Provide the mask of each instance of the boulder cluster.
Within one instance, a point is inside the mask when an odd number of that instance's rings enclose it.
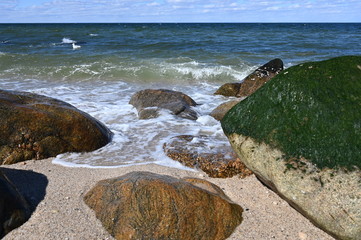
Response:
[[[193,238],[202,239],[226,239],[242,221],[242,208],[231,201],[220,188],[206,181],[199,179],[185,179],[181,180],[149,173],[135,173],[123,176],[115,180],[105,180],[92,189],[85,198],[85,202],[94,210],[106,229],[117,239],[189,239]],[[84,112],[65,102],[52,98],[31,93],[0,90],[0,165],[8,165],[30,160],[39,160],[51,157],[67,152],[80,152],[93,151],[104,146],[112,140],[112,133],[105,125]],[[159,116],[160,111],[167,111],[177,116],[191,120],[195,120],[199,117],[197,113],[192,107],[198,105],[193,99],[183,93],[164,89],[155,90],[147,89],[136,93],[131,97],[130,102],[138,111],[140,120]],[[30,207],[27,200],[16,187],[7,176],[8,172],[0,169],[0,237],[23,224],[31,215],[34,206]],[[202,168],[213,177],[228,177],[238,174],[251,173],[239,160],[228,145],[226,149],[219,149],[228,153],[214,153],[200,156],[197,160],[193,159],[192,167],[196,167],[198,161],[202,163]],[[183,161],[184,155],[180,154],[178,160],[187,164]]]
[[[221,146],[215,151],[211,151],[199,152],[199,147],[206,149],[206,136],[175,136],[169,142],[165,143],[163,148],[167,156],[181,163],[186,166],[203,170],[209,177],[231,177],[235,175],[242,177],[248,176],[252,173],[243,163],[239,157],[227,146]],[[163,89],[147,89],[135,93],[131,98],[129,103],[137,109],[139,119],[144,119],[155,118],[160,115],[160,111],[165,110],[176,116],[192,120],[196,120],[199,114],[192,108],[198,105],[193,99],[184,93]],[[219,95],[236,97],[239,99],[230,101],[222,104],[212,111],[210,115],[217,120],[221,120],[230,109],[246,97],[250,95],[267,82],[283,70],[283,61],[275,58],[257,69],[239,83],[228,83],[221,86],[214,94]],[[200,140],[194,145],[191,139],[196,139]]]
[[[275,59],[258,68],[241,82],[224,84],[214,93],[232,97],[232,101],[226,102],[212,111],[211,116],[220,121],[231,146],[221,146],[207,150],[208,136],[181,135],[173,137],[162,146],[166,155],[186,166],[201,169],[211,177],[245,177],[253,173],[263,182],[319,227],[338,239],[360,239],[361,233],[361,113],[359,109],[361,102],[361,57],[350,56],[331,59],[326,61],[304,63],[284,70],[281,59]],[[116,239],[226,239],[242,221],[242,207],[232,202],[218,186],[204,180],[193,178],[180,179],[148,172],[133,172],[120,177],[100,181],[84,197],[85,203],[92,209],[107,231]],[[111,141],[112,133],[106,126],[89,115],[64,102],[51,98],[29,93],[0,90],[0,164],[12,164],[31,159],[44,159],[61,153],[92,151],[105,145]],[[146,89],[134,94],[128,102],[136,108],[140,119],[157,118],[163,110],[173,115],[195,121],[199,116],[193,108],[198,105],[192,98],[183,93],[164,89]],[[32,210],[25,198],[0,168],[0,238],[26,221],[31,215]]]

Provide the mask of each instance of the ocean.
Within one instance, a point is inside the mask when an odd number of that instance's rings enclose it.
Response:
[[[218,121],[209,116],[210,111],[230,98],[212,94],[223,84],[229,82],[239,82],[258,67],[275,58],[281,58],[286,68],[306,61],[318,61],[345,55],[361,55],[361,23],[227,23],[137,24],[0,24],[0,89],[24,91],[45,95],[65,101],[88,113],[108,126],[114,134],[113,141],[101,149],[87,153],[64,153],[52,159],[54,163],[72,167],[107,168],[152,163],[179,168],[183,168],[180,164],[167,157],[163,152],[162,145],[172,137],[184,134],[211,136],[211,140],[206,148],[199,151],[212,152],[215,146],[229,145]],[[165,112],[157,119],[139,120],[135,108],[128,103],[132,95],[138,91],[149,88],[154,89],[168,89],[182,92],[193,98],[199,105],[193,108],[201,116],[195,121],[176,117]]]

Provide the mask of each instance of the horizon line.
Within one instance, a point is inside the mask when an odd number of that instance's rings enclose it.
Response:
[[[338,21],[332,22],[333,21],[326,22],[322,21],[318,22],[297,21],[293,22],[292,21],[282,22],[233,22],[219,22],[215,21],[203,22],[167,22],[169,21],[161,22],[130,22],[125,21],[123,22],[0,22],[0,24],[281,24],[279,23],[288,24],[296,24],[294,23],[303,24],[315,24],[326,23],[324,24],[333,23],[339,24],[344,23],[361,23],[361,22],[349,22],[345,21],[345,22]]]

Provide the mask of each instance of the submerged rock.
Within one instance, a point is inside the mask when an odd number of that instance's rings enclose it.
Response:
[[[338,239],[360,239],[361,233],[361,134],[360,127],[361,112],[359,108],[361,104],[361,57],[350,56],[336,58],[320,62],[311,62],[291,67],[271,80],[263,87],[230,110],[222,120],[222,127],[232,146],[245,163],[264,183],[277,192],[293,206],[318,226]]]
[[[204,180],[191,178],[181,180],[168,176],[145,172],[133,172],[120,177],[98,182],[95,187],[88,192],[84,198],[85,203],[94,210],[97,217],[102,223],[105,228],[114,238],[123,240],[130,239],[202,239],[206,240],[219,239],[226,239],[242,221],[242,209],[239,205],[232,203],[219,187]]]
[[[0,90],[0,164],[11,164],[22,161],[32,159],[41,159],[55,156],[58,154],[66,152],[77,152],[92,151],[106,145],[111,139],[112,135],[109,129],[101,123],[89,115],[62,101],[39,95],[23,92],[8,91]]]
[[[254,93],[258,89],[275,76],[283,70],[283,64],[282,60],[277,58],[270,61],[257,69],[249,75],[239,83],[227,83],[221,86],[215,93],[217,95],[229,96],[242,97],[246,97]]]
[[[30,208],[27,202],[24,198],[19,192],[14,185],[3,173],[0,168],[0,238],[1,238],[12,230],[20,226],[27,221],[30,216]]]
[[[129,103],[137,109],[138,113],[140,119],[147,119],[151,118],[158,117],[160,109],[165,109],[169,110],[173,114],[187,119],[196,120],[198,117],[197,113],[191,109],[191,106],[196,106],[197,104],[194,100],[185,94],[176,91],[161,89],[156,90],[152,89],[148,89],[137,92],[131,98]]]
[[[252,174],[252,172],[242,163],[230,146],[211,146],[211,149],[208,143],[211,139],[206,136],[202,136],[180,135],[172,138],[169,142],[164,144],[163,149],[167,156],[179,162],[188,167],[200,169],[205,172],[208,176],[218,178],[224,178],[231,177],[236,175],[243,178]]]

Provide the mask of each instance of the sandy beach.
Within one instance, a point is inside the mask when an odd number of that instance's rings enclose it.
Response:
[[[29,220],[19,228],[14,230],[4,237],[4,239],[25,239],[30,240],[37,239],[114,239],[103,228],[93,212],[82,200],[84,195],[100,180],[120,176],[133,171],[146,171],[173,176],[178,178],[187,177],[195,177],[207,180],[221,187],[228,196],[236,203],[244,208],[243,221],[228,239],[237,240],[283,239],[296,240],[329,240],[333,238],[315,226],[269,189],[260,183],[254,175],[243,179],[236,177],[225,179],[210,178],[202,172],[188,171],[151,164],[109,169],[71,168],[53,164],[51,159],[36,161],[29,161],[8,166],[2,166],[2,170],[15,184],[36,209]]]

